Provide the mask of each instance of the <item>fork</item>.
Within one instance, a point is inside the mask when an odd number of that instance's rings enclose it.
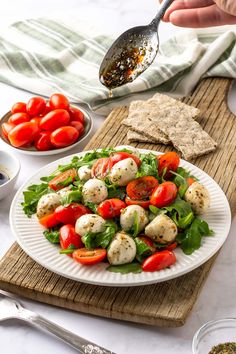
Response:
[[[52,334],[65,342],[83,354],[116,354],[87,340],[63,328],[35,313],[29,310],[24,308],[20,303],[11,297],[4,294],[0,291],[0,321],[1,321],[13,318],[19,319],[27,322],[34,326],[39,328]]]

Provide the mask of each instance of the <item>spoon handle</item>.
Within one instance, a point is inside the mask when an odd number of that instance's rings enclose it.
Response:
[[[174,0],[163,0],[163,1],[160,6],[158,10],[157,14],[153,20],[152,19],[151,25],[153,25],[157,27],[158,26],[160,21],[164,15],[166,11],[171,4]]]
[[[52,334],[58,338],[62,340],[74,348],[78,350],[82,354],[116,354],[112,352],[77,335],[63,328],[33,312],[26,309],[21,308],[20,312],[17,317],[28,322],[33,325],[39,328]]]

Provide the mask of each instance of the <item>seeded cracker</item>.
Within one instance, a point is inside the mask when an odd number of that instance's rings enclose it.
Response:
[[[121,123],[132,128],[131,130],[136,132],[149,139],[148,142],[156,143],[169,144],[170,142],[166,135],[158,128],[158,125],[149,118],[149,107],[146,107],[146,101],[132,101],[129,110],[129,114],[127,118]]]
[[[198,110],[188,105],[186,109],[182,106],[177,104],[171,107],[168,100],[165,99],[166,96],[160,95],[155,95],[153,98],[147,101],[149,106],[150,118],[158,124],[159,129],[168,136],[175,147],[182,152],[184,158],[188,160],[215,150],[217,144],[201,127],[197,122],[193,120],[190,112],[194,113]],[[175,102],[182,103],[177,101]]]
[[[127,134],[127,138],[128,142],[135,142],[152,143],[156,143],[158,142],[154,139],[149,137],[146,137],[143,133],[139,133],[131,129],[130,129]]]

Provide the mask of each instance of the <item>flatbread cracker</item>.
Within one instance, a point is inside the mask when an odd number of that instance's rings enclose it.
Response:
[[[157,143],[156,140],[153,139],[149,137],[146,137],[143,133],[139,133],[131,129],[130,129],[127,134],[127,138],[128,142],[133,142],[150,143]]]

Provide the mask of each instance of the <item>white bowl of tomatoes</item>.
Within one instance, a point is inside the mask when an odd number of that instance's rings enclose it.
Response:
[[[38,96],[32,97],[27,103],[21,102],[17,102],[12,106],[11,110],[2,117],[0,123],[0,136],[3,141],[10,146],[20,152],[32,155],[49,155],[61,153],[75,147],[88,136],[92,129],[92,120],[88,112],[83,109],[71,106],[69,101],[65,95],[59,93],[55,93],[47,100]]]

